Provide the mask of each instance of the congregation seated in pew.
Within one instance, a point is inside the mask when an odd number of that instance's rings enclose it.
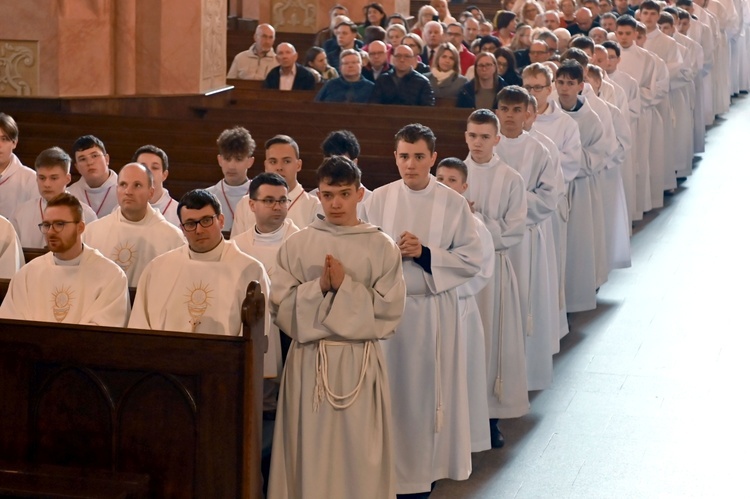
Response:
[[[316,79],[312,72],[302,65],[297,62],[298,54],[294,46],[289,43],[280,43],[276,50],[276,58],[279,64],[274,68],[269,71],[264,81],[264,87],[272,89],[276,89],[284,91],[295,90],[314,90],[316,83]]]

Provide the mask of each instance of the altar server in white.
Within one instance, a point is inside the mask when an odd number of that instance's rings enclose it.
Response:
[[[120,171],[116,193],[119,205],[112,213],[90,224],[84,237],[84,241],[120,266],[128,277],[129,285],[135,287],[143,271],[150,261],[160,255],[185,244],[185,240],[180,230],[169,222],[155,209],[149,203],[153,190],[153,176],[148,168],[139,163],[128,163]]]
[[[291,201],[287,215],[300,230],[315,220],[320,207],[320,203],[317,197],[307,192],[297,180],[297,175],[302,167],[298,145],[294,139],[286,135],[277,135],[265,142],[265,159],[264,163],[265,171],[277,173],[285,179],[289,188],[288,196]],[[249,207],[247,194],[245,195],[237,206],[236,221],[231,232],[233,238],[251,228],[254,223],[254,216]]]
[[[69,186],[67,190],[81,201],[91,207],[98,219],[111,213],[118,205],[116,193],[117,179],[117,174],[109,168],[110,158],[102,141],[93,135],[86,135],[78,138],[73,144],[72,153],[76,169],[81,176],[79,180]]]
[[[36,180],[40,197],[24,202],[17,207],[11,220],[18,235],[22,246],[28,248],[43,248],[46,241],[38,226],[42,221],[43,213],[48,201],[66,191],[66,187],[71,179],[70,171],[71,159],[69,155],[59,147],[54,147],[42,151],[35,160]],[[97,219],[96,214],[87,204],[83,203],[82,206],[84,222],[88,225]]]
[[[10,219],[17,206],[22,203],[38,196],[35,184],[35,176],[34,171],[23,165],[13,152],[18,144],[19,131],[15,120],[10,116],[4,113],[0,113],[0,216]]]
[[[24,263],[24,257],[22,247],[12,224],[6,219],[0,215],[0,278],[7,279],[12,278]]]
[[[374,190],[367,207],[367,215],[370,222],[379,226],[399,244],[407,287],[406,311],[395,336],[383,345],[392,392],[397,490],[399,494],[429,492],[432,482],[444,478],[466,480],[471,472],[471,448],[465,360],[466,356],[462,346],[457,287],[471,279],[481,269],[482,249],[469,206],[464,198],[439,182],[429,173],[436,160],[435,136],[429,128],[419,124],[404,126],[396,135],[395,157],[401,179]]]
[[[94,249],[83,244],[81,239],[85,226],[82,216],[81,204],[75,196],[64,192],[47,203],[40,229],[45,235],[50,252],[38,257],[21,268],[11,281],[8,292],[0,308],[0,318],[117,327],[125,327],[130,309],[127,278],[121,269]]]
[[[269,288],[268,277],[260,262],[239,250],[233,242],[225,241],[221,233],[224,220],[218,199],[206,190],[198,189],[189,192],[181,198],[178,208],[183,233],[189,243],[154,259],[147,265],[140,278],[132,315],[127,327],[136,328],[238,336],[242,333],[241,308],[249,283],[257,280],[260,284],[264,295],[268,297]],[[266,307],[266,325],[270,319]]]
[[[319,194],[325,215],[289,238],[280,248],[272,288],[272,303],[278,326],[294,338],[285,366],[277,412],[268,495],[270,499],[302,498],[393,498],[396,493],[396,476],[394,464],[394,437],[388,374],[380,341],[392,336],[403,314],[406,291],[399,248],[381,229],[358,219],[357,206],[363,196],[359,170],[347,157],[336,156],[324,159],[318,170]]]
[[[168,178],[169,172],[169,161],[166,152],[160,148],[153,145],[146,145],[139,148],[133,155],[132,162],[140,163],[147,167],[152,173],[154,180],[154,193],[149,201],[152,207],[159,211],[167,221],[178,227],[180,226],[179,218],[177,214],[177,207],[178,201],[171,197],[168,190],[164,188],[163,183]]]

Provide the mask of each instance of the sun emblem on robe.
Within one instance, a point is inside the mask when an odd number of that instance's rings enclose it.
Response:
[[[112,260],[125,271],[127,271],[131,265],[136,262],[138,253],[134,245],[127,242],[116,244],[111,255]]]
[[[70,287],[62,287],[58,288],[55,288],[52,293],[52,303],[53,315],[58,322],[62,322],[66,317],[71,307],[74,295],[74,293]]]
[[[201,319],[210,305],[213,291],[208,284],[203,284],[202,281],[197,284],[193,284],[192,288],[188,288],[187,293],[187,305],[188,311],[191,317],[189,321],[192,332],[195,332],[197,327],[201,324]]]

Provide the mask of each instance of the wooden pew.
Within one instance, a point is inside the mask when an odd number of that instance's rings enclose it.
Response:
[[[148,497],[253,498],[262,496],[260,475],[262,383],[262,359],[266,341],[263,332],[263,299],[258,282],[250,284],[243,308],[243,335],[239,337],[136,330],[22,321],[0,320],[0,454],[4,472],[15,469],[31,478],[23,484],[7,484],[0,472],[0,492],[12,486],[15,496],[40,497],[40,479],[35,470],[44,469],[45,485],[55,492],[44,497],[63,497],[72,476],[78,476],[79,486],[94,487],[93,478],[109,471],[116,483],[133,476],[148,477]],[[65,467],[56,476],[53,467]]]

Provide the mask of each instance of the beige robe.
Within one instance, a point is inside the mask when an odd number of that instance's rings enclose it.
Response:
[[[19,239],[11,223],[0,215],[0,278],[8,279],[13,277],[18,270],[24,265],[24,257]]]

